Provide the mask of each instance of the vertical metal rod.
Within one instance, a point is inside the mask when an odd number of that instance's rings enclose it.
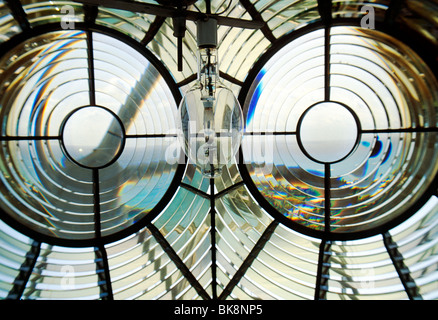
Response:
[[[94,58],[93,39],[92,32],[90,31],[86,31],[87,50],[88,72],[89,94],[90,105],[96,105],[95,83]]]
[[[213,300],[217,300],[217,274],[216,251],[216,220],[215,201],[215,197],[214,188],[215,184],[214,182],[214,178],[210,178],[210,207],[211,229],[211,254],[212,264],[211,268],[212,278],[212,296]]]
[[[318,0],[318,10],[325,27],[324,40],[324,79],[325,96],[324,101],[330,101],[330,31],[332,23],[332,0]]]
[[[206,0],[206,12],[207,14],[211,14],[211,0]]]
[[[95,258],[98,280],[98,285],[100,289],[100,295],[103,300],[114,300],[112,287],[108,260],[107,253],[104,245],[99,245],[101,246],[95,247]]]
[[[183,38],[181,37],[177,37],[177,61],[178,71],[182,71],[183,69]]]
[[[317,273],[315,289],[315,293],[314,300],[326,300],[326,294],[328,290],[327,284],[328,280],[328,275],[330,264],[329,265],[330,256],[329,252],[331,247],[331,241],[323,239],[320,245],[319,249],[319,253]]]
[[[330,228],[331,220],[330,222],[331,212],[331,174],[330,170],[331,170],[329,162],[325,164],[324,181],[324,201],[325,205],[324,212],[324,230],[326,233],[330,233]]]
[[[100,197],[99,176],[99,169],[92,169],[92,181],[93,203],[94,220],[95,234],[95,238],[100,240],[101,236],[101,227],[100,206]]]
[[[89,26],[94,26],[98,15],[98,11],[99,11],[98,7],[94,5],[89,5],[85,4],[83,5],[84,17],[84,22]]]
[[[96,266],[98,279],[98,284],[100,288],[101,294],[101,298],[107,300],[113,300],[113,296],[109,266],[107,254],[106,250],[103,244],[95,247]],[[93,204],[94,219],[95,237],[98,243],[101,238],[101,222],[100,195],[100,186],[99,169],[95,168],[92,171],[92,182]]]
[[[329,253],[331,245],[331,241],[323,239],[320,245],[319,252],[317,275],[315,290],[315,300],[325,300],[327,291],[328,274],[330,267],[329,261],[330,257]],[[331,180],[330,163],[324,163],[324,201],[325,205],[324,210],[324,232],[327,236],[330,232],[331,200]]]
[[[330,25],[326,25],[324,31],[324,99],[326,102],[330,101],[330,40],[331,34],[330,36],[331,27]]]

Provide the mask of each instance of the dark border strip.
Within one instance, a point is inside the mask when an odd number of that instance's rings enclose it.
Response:
[[[211,267],[212,281],[212,298],[217,301],[217,260],[216,237],[216,219],[215,200],[214,185],[215,187],[214,178],[210,178],[210,217],[211,227],[210,231],[211,235],[211,259],[212,263]]]
[[[13,283],[14,284],[8,295],[6,299],[12,299],[19,300],[21,299],[27,284],[29,280],[38,258],[40,254],[41,248],[41,242],[36,241],[34,240],[30,249],[27,253],[24,261],[21,266],[19,270],[20,270],[18,274]]]
[[[211,298],[205,290],[191,272],[172,247],[161,233],[152,223],[148,223],[146,227],[147,227],[156,240],[172,261],[181,272],[191,285],[204,300],[210,300]]]
[[[410,300],[421,300],[423,299],[419,292],[419,289],[416,284],[414,279],[411,277],[410,272],[408,268],[404,263],[404,259],[401,253],[397,250],[397,244],[393,240],[389,232],[382,233],[384,244],[401,281]]]
[[[271,237],[279,223],[278,221],[274,220],[265,230],[240,267],[222,292],[218,299],[223,300],[227,299],[235,287],[240,281],[264,247]]]

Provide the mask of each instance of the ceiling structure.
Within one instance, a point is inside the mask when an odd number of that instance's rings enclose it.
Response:
[[[0,299],[185,299],[213,300],[240,299],[286,300],[305,299],[438,299],[437,109],[438,105],[438,2],[430,0],[342,1],[279,0],[145,1],[48,1],[0,0],[0,171]],[[225,84],[235,93],[241,105],[246,126],[238,156],[217,179],[209,179],[185,158],[178,145],[177,118],[179,102],[197,78],[196,20],[217,18],[219,73]]]

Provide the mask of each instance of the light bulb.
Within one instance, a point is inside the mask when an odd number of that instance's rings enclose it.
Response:
[[[231,163],[240,146],[243,130],[243,117],[239,102],[231,90],[224,85],[218,75],[218,64],[216,42],[217,23],[213,18],[205,21],[198,21],[198,78],[195,84],[190,88],[181,101],[179,108],[180,139],[185,153],[191,162],[195,164],[206,177],[213,178],[220,176],[223,167]]]

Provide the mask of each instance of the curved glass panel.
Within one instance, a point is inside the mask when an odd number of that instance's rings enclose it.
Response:
[[[57,31],[35,37],[17,46],[3,58],[3,72],[0,77],[2,91],[1,160],[2,208],[17,222],[46,236],[69,240],[76,239],[90,239],[113,234],[134,224],[152,210],[168,189],[174,176],[178,161],[169,158],[168,149],[176,143],[175,128],[176,104],[170,89],[156,68],[141,54],[121,41],[103,34],[81,31]]]
[[[438,198],[434,196],[413,216],[389,232],[400,253],[404,258],[404,263],[409,270],[418,288],[418,294],[422,296],[424,300],[434,300],[438,299],[438,294],[437,290],[438,284],[437,266],[438,260],[438,221],[437,217],[438,211]]]
[[[147,300],[298,299],[438,299],[437,256],[437,198],[431,182],[436,183],[437,83],[437,1],[343,0],[219,0],[203,1],[185,0],[87,1],[88,5],[76,1],[54,0],[0,0],[0,287],[0,299],[143,299]],[[197,76],[195,16],[203,17],[208,9],[228,22],[218,26],[219,75],[245,108],[247,130],[243,139],[242,153],[214,179],[205,178],[191,163],[181,165],[175,127],[176,101],[188,90]],[[178,1],[190,12],[181,44],[176,37],[175,22],[169,15]],[[234,26],[241,23],[259,23],[257,28]],[[327,16],[332,15],[331,28],[323,29]],[[315,140],[324,139],[322,149]],[[329,105],[328,115],[320,112]],[[163,315],[174,310],[159,310]]]
[[[244,160],[254,183],[260,192],[276,210],[294,222],[314,230],[347,233],[370,230],[401,216],[425,194],[437,171],[437,131],[436,103],[438,96],[438,84],[433,74],[416,54],[402,43],[378,31],[367,29],[337,26],[330,29],[328,51],[325,46],[327,34],[322,30],[313,31],[295,39],[276,52],[255,78],[245,105],[247,133],[243,143]]]
[[[281,225],[279,225],[271,237],[269,242],[260,253],[257,259],[252,265],[230,295],[234,299],[257,299],[268,300],[279,299],[300,300],[313,299],[315,284],[315,277],[317,274],[319,240],[314,238],[310,238],[295,232]]]
[[[340,242],[334,242],[331,246],[330,257],[328,260],[332,267],[327,277],[328,281],[327,299],[334,300],[340,299],[345,300],[356,299],[370,300],[368,299],[391,300],[398,300],[407,299],[407,295],[401,281],[384,245],[381,236],[352,241]]]
[[[34,243],[31,239],[21,234],[7,225],[2,221],[0,221],[0,275],[1,273],[0,282],[0,299],[17,299],[18,297],[14,285],[19,284],[20,276],[20,270],[22,265],[25,265],[26,256]]]
[[[97,258],[94,248],[71,248],[54,246],[43,244],[41,248],[41,252],[35,264],[34,271],[27,284],[23,294],[23,298],[31,300],[38,299],[71,299],[82,300],[101,299],[100,289],[98,283],[103,270],[98,270],[96,262]]]
[[[199,298],[196,292],[185,279],[181,272],[152,235],[148,229],[144,229],[136,234],[106,246],[115,300],[156,300],[161,299],[168,300],[183,299],[190,300]]]

